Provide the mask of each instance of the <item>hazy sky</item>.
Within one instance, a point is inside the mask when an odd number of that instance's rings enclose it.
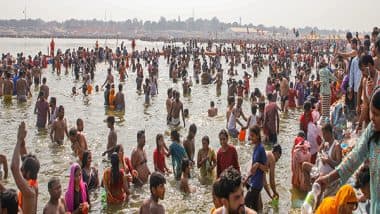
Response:
[[[326,29],[350,29],[353,31],[369,31],[376,25],[380,25],[380,0],[261,0],[144,0],[30,0],[15,0],[11,1],[1,0],[2,10],[0,14],[0,19],[24,19],[23,11],[26,3],[27,18],[40,18],[44,20],[54,20],[63,21],[71,18],[80,19],[97,19],[104,20],[107,13],[107,20],[112,19],[117,21],[135,18],[146,20],[158,20],[162,15],[168,19],[177,19],[179,15],[183,20],[193,16],[193,10],[195,18],[211,18],[215,16],[222,21],[231,22],[235,21],[239,22],[239,17],[241,17],[243,23],[263,24],[267,26],[277,26],[294,27],[315,26]]]

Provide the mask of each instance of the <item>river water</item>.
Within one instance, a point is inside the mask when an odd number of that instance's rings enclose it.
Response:
[[[9,164],[16,140],[17,126],[23,119],[28,125],[27,145],[28,151],[36,154],[40,161],[41,167],[38,178],[39,184],[38,213],[42,213],[43,207],[49,199],[47,188],[47,181],[53,176],[60,177],[64,195],[69,179],[69,165],[76,160],[72,154],[69,140],[65,139],[65,146],[58,146],[51,143],[47,130],[39,130],[35,127],[36,119],[33,110],[38,92],[33,86],[33,96],[27,103],[19,105],[14,99],[13,105],[7,106],[0,102],[0,154],[6,154]],[[166,89],[170,87],[182,91],[181,81],[175,84],[167,78],[169,69],[165,61],[162,57],[159,62],[159,77],[158,82],[159,94],[152,98],[150,106],[144,106],[144,96],[136,93],[135,73],[128,71],[129,77],[124,84],[124,92],[126,96],[126,108],[124,116],[116,114],[116,129],[118,136],[118,143],[123,144],[126,155],[130,156],[132,150],[136,145],[136,134],[138,130],[145,129],[146,133],[146,144],[145,148],[148,156],[148,165],[153,171],[153,151],[155,147],[155,136],[159,133],[165,134],[166,144],[170,145],[168,133],[169,129],[166,125],[166,111],[165,107]],[[57,76],[49,67],[43,71],[43,76],[47,77],[47,83],[50,88],[50,96],[57,96],[57,105],[64,105],[69,128],[75,126],[76,118],[82,118],[89,148],[93,154],[93,163],[99,170],[101,175],[104,168],[109,165],[101,155],[106,147],[108,131],[105,120],[108,114],[103,105],[103,91],[90,95],[84,99],[81,95],[71,98],[71,90],[73,86],[80,87],[81,83],[75,81],[72,74]],[[195,123],[199,129],[195,138],[196,146],[196,152],[201,146],[201,138],[205,135],[210,136],[210,145],[216,152],[219,147],[218,132],[226,126],[225,118],[227,90],[227,85],[224,81],[222,88],[222,93],[220,97],[216,97],[215,85],[204,86],[195,84],[192,88],[192,95],[181,99],[185,108],[189,109],[189,117],[186,122],[186,128],[180,130],[181,139],[187,135],[188,128],[191,123]],[[303,194],[291,190],[291,157],[290,152],[294,137],[298,130],[299,110],[281,115],[279,142],[282,146],[283,154],[276,167],[276,182],[280,198],[278,207],[272,208],[269,203],[269,199],[263,189],[262,194],[265,205],[265,213],[281,213],[298,212]],[[177,183],[172,176],[167,177],[165,200],[161,202],[165,207],[167,213],[208,213],[212,207],[211,186],[201,185],[197,178],[199,171],[195,169],[190,184],[196,187],[196,193],[189,195],[184,195],[178,191]],[[91,193],[92,204],[91,213],[137,213],[142,200],[149,196],[149,185],[145,185],[142,189],[133,189],[129,202],[118,207],[104,207],[101,202],[101,190]],[[18,52],[34,56],[39,50],[46,54],[50,40],[46,39],[14,38],[0,38],[0,53],[10,52],[13,56]],[[84,47],[93,48],[97,40],[89,39],[55,39],[56,47],[62,49]],[[235,142],[239,156],[239,161],[244,174],[247,170],[251,160],[252,146],[245,143]],[[267,66],[257,78],[251,80],[251,89],[257,87],[264,92],[268,70]],[[102,63],[97,65],[94,85],[102,85],[106,76],[107,65]],[[164,43],[136,41],[136,49],[141,50],[148,48],[161,48]],[[216,118],[207,118],[207,110],[212,99],[220,111]],[[107,45],[113,49],[122,41],[110,40],[98,42],[102,46]],[[16,188],[12,176],[4,182],[6,186]],[[243,110],[248,116],[250,112],[248,99],[243,104]],[[238,67],[239,76],[242,77],[243,69]],[[130,51],[130,41],[124,41]],[[190,62],[189,74],[192,74],[192,62]],[[172,166],[169,158],[167,165]],[[223,68],[227,68],[227,64],[223,64]],[[116,70],[113,75],[117,77]]]

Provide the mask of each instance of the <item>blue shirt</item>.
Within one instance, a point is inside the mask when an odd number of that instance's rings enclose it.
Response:
[[[17,89],[16,85],[19,78],[20,78],[19,75],[15,75],[13,78],[14,89],[13,90],[13,95],[17,95]]]
[[[252,157],[252,165],[258,162],[258,163],[262,164],[266,164],[267,160],[267,158],[265,150],[262,144],[263,143],[259,143],[254,149]],[[253,176],[252,175],[249,183],[251,187],[251,188],[261,190],[263,186],[263,178],[264,172],[258,168]]]

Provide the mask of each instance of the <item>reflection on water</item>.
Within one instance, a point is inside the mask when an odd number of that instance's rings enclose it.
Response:
[[[80,87],[81,83],[75,81],[71,73],[58,77],[52,73],[50,68],[44,70],[43,76],[47,77],[47,83],[50,88],[50,95],[57,97],[57,105],[65,105],[65,113],[69,128],[75,126],[76,118],[82,118],[89,148],[93,151],[93,163],[99,170],[101,175],[104,168],[110,165],[100,154],[105,150],[108,131],[105,120],[108,115],[114,115],[116,119],[116,130],[118,134],[118,142],[124,145],[126,155],[130,156],[132,150],[136,145],[136,132],[141,129],[146,129],[146,148],[149,168],[153,171],[153,151],[155,147],[155,138],[157,133],[164,133],[167,145],[169,145],[169,129],[166,125],[166,90],[169,86],[182,91],[181,83],[174,84],[168,78],[168,67],[162,58],[159,64],[160,76],[158,82],[159,94],[152,98],[149,106],[144,105],[144,96],[136,93],[135,80],[136,74],[129,71],[129,77],[123,84],[123,88],[126,98],[126,107],[125,112],[111,112],[103,107],[103,91],[95,92],[87,97],[80,95],[72,97],[71,90],[72,86]],[[44,129],[39,130],[35,127],[36,117],[33,112],[38,90],[33,90],[33,96],[26,104],[18,105],[14,99],[12,105],[5,105],[0,102],[0,140],[0,153],[7,154],[9,163],[14,148],[16,136],[16,128],[21,120],[25,120],[28,126],[27,145],[28,151],[36,154],[42,166],[39,175],[39,200],[38,213],[41,213],[44,205],[48,200],[47,181],[53,176],[58,176],[61,180],[64,192],[68,182],[70,164],[75,161],[70,148],[70,143],[67,139],[63,147],[51,143],[48,130]],[[189,109],[189,117],[186,122],[186,128],[179,129],[182,138],[187,135],[188,126],[194,122],[199,128],[195,139],[197,151],[201,146],[201,138],[205,135],[210,136],[210,146],[216,151],[219,147],[218,132],[226,126],[225,117],[227,89],[224,82],[221,97],[216,97],[215,85],[205,86],[193,85],[191,97],[181,98],[185,108]],[[276,181],[280,199],[278,209],[272,209],[265,191],[262,191],[263,200],[266,204],[266,212],[282,213],[289,210],[296,211],[291,207],[299,207],[301,203],[297,199],[304,196],[297,193],[291,194],[291,179],[290,152],[294,136],[298,130],[298,119],[300,112],[297,110],[281,116],[280,132],[279,141],[282,146],[283,154],[276,167]],[[184,195],[178,191],[177,183],[172,176],[167,177],[165,200],[162,202],[168,213],[208,213],[212,207],[211,186],[201,185],[197,178],[200,171],[195,169],[190,184],[196,187],[196,193],[189,195]],[[115,207],[104,207],[101,202],[101,189],[91,193],[92,205],[92,213],[137,213],[142,200],[149,196],[149,185],[145,185],[142,189],[132,189],[132,194],[128,203]],[[27,54],[33,54],[40,51],[46,52],[50,41],[46,39],[27,39],[27,44],[19,39],[0,38],[0,52],[10,52],[14,54],[18,51],[23,51]],[[55,39],[56,46],[62,49],[75,48],[82,46],[92,48],[97,40],[77,39]],[[239,160],[243,173],[246,172],[251,160],[252,146],[246,143],[234,142],[239,152]],[[102,63],[97,66],[94,85],[102,85],[106,76],[106,66]],[[252,89],[257,87],[264,90],[268,70],[266,70],[250,83]],[[137,41],[137,49],[162,47],[163,43]],[[207,110],[212,99],[219,110],[219,115],[213,118],[207,118]],[[246,114],[250,113],[249,104],[247,98],[242,108]],[[4,183],[9,187],[15,188],[12,178]],[[116,41],[108,40],[108,44],[112,49],[116,45]],[[171,166],[171,161],[167,159],[167,165]],[[239,66],[240,76],[243,70]]]

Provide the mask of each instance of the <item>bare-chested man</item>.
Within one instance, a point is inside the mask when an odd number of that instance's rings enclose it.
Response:
[[[63,145],[64,139],[64,137],[65,133],[68,138],[68,131],[66,119],[64,117],[64,108],[62,105],[58,107],[57,118],[52,124],[51,129],[50,135],[52,142],[55,142],[59,144],[59,145]]]
[[[36,88],[37,87],[40,85],[41,81],[41,69],[38,67],[34,67],[32,70],[33,81]]]
[[[48,185],[48,190],[50,195],[50,199],[48,203],[45,206],[43,210],[43,214],[65,214],[67,210],[65,200],[62,196],[61,198],[62,190],[60,182],[60,180],[56,177],[54,177],[49,180]]]
[[[213,117],[217,115],[218,113],[218,108],[215,107],[215,105],[214,101],[211,101],[210,104],[210,108],[208,110],[208,115],[209,117]]]
[[[44,92],[44,96],[46,100],[48,100],[49,94],[49,88],[46,84],[47,80],[45,76],[42,80],[42,85],[40,87],[40,92]]]
[[[272,151],[266,151],[267,159],[267,164],[266,164],[269,170],[269,182],[270,186],[269,186],[266,178],[266,174],[263,178],[264,180],[264,188],[270,198],[275,199],[279,197],[279,195],[276,189],[275,176],[275,167],[277,162],[280,158],[282,154],[282,149],[280,145],[278,144],[274,144],[276,145],[273,145]],[[270,189],[271,189],[273,193],[272,195]],[[264,173],[268,174],[268,172],[266,172]]]
[[[170,115],[169,125],[174,126],[176,126],[175,127],[180,125],[180,114],[181,112],[182,116],[184,126],[185,128],[185,119],[183,109],[183,105],[181,101],[179,100],[180,94],[178,91],[174,91],[176,92],[173,92],[174,101],[172,103],[169,115]]]
[[[11,74],[10,73],[6,73],[6,80],[4,81],[3,88],[3,94],[4,98],[3,98],[5,103],[9,103],[12,102],[12,98],[14,87],[14,86],[13,82],[11,78]]]
[[[29,94],[31,97],[31,92],[30,92],[27,80],[25,78],[25,74],[24,72],[20,72],[20,77],[17,81],[16,83],[17,99],[20,102],[26,102],[27,100],[27,95]]]
[[[108,72],[107,77],[105,81],[102,86],[103,88],[107,83],[111,85],[114,84],[114,77],[113,77],[111,68],[108,68]]]
[[[172,104],[173,90],[174,89],[170,88],[168,89],[167,90],[167,96],[166,103],[167,117],[168,121],[167,119],[167,125],[170,121],[169,120],[170,116],[170,112]]]
[[[183,142],[184,147],[186,151],[188,157],[190,161],[192,161],[194,164],[195,146],[195,145],[194,141],[197,130],[197,128],[195,124],[191,124],[189,128],[189,132],[187,137]]]
[[[159,172],[153,172],[151,176],[150,177],[150,188],[151,196],[143,201],[143,203],[140,208],[139,214],[153,214],[151,213],[160,214],[164,214],[165,212],[163,205],[159,204],[159,200],[164,200],[166,179],[165,179],[164,175]]]
[[[71,142],[71,148],[80,161],[82,160],[84,151],[88,150],[87,142],[86,141],[84,135],[79,132],[78,131],[76,128],[71,128],[69,132],[69,138]]]
[[[216,88],[216,95],[219,96],[221,95],[222,77],[222,72],[217,72],[215,80]]]
[[[144,149],[145,143],[145,130],[141,130],[137,132],[137,148],[133,149],[131,156],[131,160],[132,166],[138,173],[138,177],[137,178],[134,182],[136,185],[140,186],[146,183],[147,183],[150,173],[150,171],[147,165],[147,157],[146,153]]]
[[[25,145],[25,138],[27,134],[25,122],[21,122],[18,128],[17,141],[13,154],[11,166],[11,170],[16,184],[20,192],[19,197],[21,193],[21,201],[19,201],[19,205],[21,208],[24,214],[33,214],[37,213],[37,207],[38,189],[37,176],[40,168],[40,164],[37,158],[33,155],[28,154],[24,156],[22,166],[20,170],[20,156],[26,152]]]
[[[107,146],[107,151],[113,148],[117,145],[117,136],[116,132],[114,128],[115,118],[114,116],[108,116],[107,119],[107,127],[111,130],[109,130]],[[113,153],[108,153],[108,157],[111,157],[109,156]]]
[[[116,95],[115,100],[115,106],[116,110],[123,111],[125,108],[125,102],[124,95],[122,91],[123,87],[122,84],[119,84],[118,87],[119,90]]]

